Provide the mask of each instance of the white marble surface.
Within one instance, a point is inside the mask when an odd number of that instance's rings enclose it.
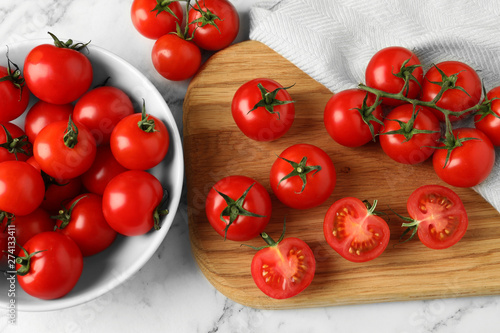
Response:
[[[148,263],[134,276],[116,289],[88,303],[60,311],[37,313],[19,312],[16,326],[8,325],[5,313],[0,313],[0,332],[230,332],[360,332],[364,331],[389,333],[422,332],[498,332],[500,325],[500,296],[446,299],[294,310],[264,311],[248,308],[229,300],[212,287],[196,266],[190,251],[187,222],[186,205],[183,201],[173,226],[162,245]],[[104,47],[120,56],[144,72],[162,94],[176,117],[178,125],[182,131],[182,104],[187,82],[177,83],[169,82],[156,74],[150,62],[149,53],[154,41],[142,37],[133,28],[129,15],[131,0],[0,0],[0,43],[9,45],[23,39],[46,38],[49,30],[64,39],[71,38],[84,41],[91,40],[93,44]],[[240,12],[242,23],[238,41],[248,39],[248,10],[257,0],[231,0]],[[408,281],[408,288],[417,283],[426,281]]]

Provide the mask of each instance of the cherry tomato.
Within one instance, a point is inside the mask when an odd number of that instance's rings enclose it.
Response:
[[[433,153],[440,137],[440,123],[431,110],[422,106],[418,106],[415,110],[411,104],[406,104],[394,108],[385,118],[383,128],[379,137],[380,144],[385,153],[393,160],[405,164],[415,164],[420,163],[428,159]]]
[[[91,90],[84,94],[77,102],[74,108],[73,115],[74,121],[84,125],[91,132],[95,139],[97,144],[105,144],[109,143],[111,132],[119,121],[125,117],[134,113],[132,102],[125,92],[115,87],[109,86],[103,86]]]
[[[93,76],[93,71],[92,66],[88,58],[83,54],[75,49],[63,45],[67,44],[59,41],[54,35],[55,45],[45,44],[38,45],[29,52],[25,59],[24,66],[24,74],[26,83],[33,94],[41,100],[55,104],[65,104],[70,103],[78,99],[84,92],[88,90],[92,82]]]
[[[31,213],[39,207],[44,197],[45,188],[43,179],[39,172],[32,166],[26,162],[22,161],[5,161],[0,164],[0,210],[6,212],[11,213],[17,216],[27,215]]]
[[[0,123],[3,123],[11,121],[19,117],[26,109],[28,105],[30,96],[30,89],[25,85],[25,81],[17,65],[14,64],[8,59],[8,67],[0,66]],[[10,66],[15,66],[15,70]]]
[[[251,274],[258,288],[267,295],[275,299],[284,299],[292,297],[300,293],[310,285],[314,277],[316,268],[316,263],[314,255],[310,247],[305,242],[298,238],[290,237],[274,242],[265,232],[263,235],[270,246],[260,249],[254,256],[251,264]]]
[[[160,229],[159,220],[154,216],[162,213],[159,206],[162,202],[164,192],[161,183],[152,175],[147,172],[140,170],[130,170],[119,174],[108,183],[103,194],[103,210],[104,216],[109,225],[120,234],[127,236],[132,236],[145,234],[153,228]]]
[[[364,262],[375,259],[381,255],[388,245],[390,238],[390,229],[386,222],[380,217],[373,214],[374,204],[369,210],[361,200],[353,197],[345,197],[332,204],[325,215],[323,229],[325,238],[328,244],[338,253],[347,260],[354,262]]]
[[[417,233],[419,238],[424,245],[433,249],[445,249],[457,243],[465,235],[468,225],[468,217],[463,204],[458,195],[450,189],[439,185],[425,185],[415,190],[410,196],[407,202],[407,209],[409,214],[414,221],[412,224],[417,228]]]
[[[131,7],[131,19],[134,26],[139,33],[148,38],[153,39],[157,39],[166,34],[176,31],[176,24],[182,25],[183,11],[179,2],[168,2],[165,4],[161,4],[165,1],[155,0],[134,0]]]
[[[261,141],[271,141],[277,139],[282,136],[289,130],[293,123],[295,116],[295,108],[291,97],[285,88],[280,84],[274,80],[262,78],[249,81],[239,87],[233,97],[231,108],[233,118],[239,128],[245,135],[254,140]]]
[[[382,121],[382,108],[377,105],[371,113],[369,111],[375,100],[375,96],[359,89],[348,89],[335,94],[329,100],[324,111],[324,123],[327,131],[332,138],[338,143],[344,146],[351,147],[357,147],[365,144],[372,140],[374,136],[379,132]],[[372,127],[372,132],[370,129],[369,123]],[[366,114],[363,117],[361,113]]]
[[[330,157],[321,149],[313,145],[307,144],[296,144],[285,149],[274,162],[271,168],[270,175],[270,184],[274,193],[281,202],[290,207],[298,209],[308,209],[322,204],[332,193],[335,187],[336,181],[336,174],[334,165]]]
[[[417,98],[420,93],[420,89],[423,79],[423,70],[420,65],[420,61],[416,55],[411,51],[405,48],[398,46],[392,46],[380,50],[371,58],[367,66],[365,74],[366,85],[370,87],[390,93],[396,94],[402,91],[404,96],[413,99]],[[403,104],[405,102],[396,99],[384,98],[382,101],[383,104],[395,106]],[[404,86],[406,76],[409,83],[407,87]]]
[[[144,105],[143,112],[130,115],[124,118],[116,125],[111,134],[110,141],[111,150],[116,160],[123,166],[128,169],[146,170],[152,168],[157,165],[163,160],[167,153],[170,139],[168,131],[164,123],[159,119],[151,115],[146,114]]]
[[[73,104],[52,104],[39,100],[30,108],[26,114],[24,125],[24,129],[29,140],[32,144],[34,142],[35,138],[42,129],[49,124],[56,121],[63,120],[68,121],[70,115],[72,114],[73,108]]]
[[[193,76],[198,70],[201,64],[201,50],[191,41],[186,40],[174,34],[166,34],[158,39],[153,46],[151,55],[153,64],[157,72],[168,80],[175,81],[183,81]]]
[[[236,175],[226,177],[218,181],[208,193],[206,201],[206,214],[209,222],[218,234],[230,240],[237,241],[244,241],[252,239],[258,236],[264,229],[270,220],[272,208],[270,196],[266,190],[261,184],[250,177]]]
[[[91,192],[102,195],[106,186],[112,178],[121,173],[128,170],[117,162],[113,155],[109,146],[107,145],[97,147],[97,153],[93,164],[81,177],[82,182],[86,189]]]
[[[75,178],[79,176],[89,169],[94,160],[96,152],[96,142],[89,130],[84,125],[69,121],[62,120],[50,124],[43,128],[37,136],[33,146],[33,154],[41,169],[50,176],[58,180],[63,180]]]
[[[65,208],[60,211],[56,221],[57,227],[57,231],[70,237],[79,247],[84,257],[95,255],[109,247],[116,238],[117,232],[111,228],[104,217],[102,207],[102,197],[96,194],[90,193],[85,193],[76,197],[70,202],[66,204]]]
[[[189,32],[190,37],[194,33],[193,39],[196,45],[203,49],[213,51],[222,49],[230,45],[234,40],[238,34],[239,30],[239,17],[236,8],[232,5],[230,1],[224,0],[199,0],[188,12]]]
[[[75,242],[65,235],[52,231],[39,233],[31,238],[23,247],[26,251],[20,251],[18,257],[16,267],[18,273],[17,280],[22,289],[30,295],[38,298],[47,300],[60,298],[70,292],[74,287],[78,281],[81,275],[83,267],[83,260],[81,252]]]
[[[32,152],[32,146],[27,137],[24,131],[18,126],[12,123],[4,123],[0,125],[0,162],[11,160],[16,160],[25,161],[31,156]]]
[[[472,138],[463,142],[457,147],[453,149],[447,161],[448,149],[438,149],[434,152],[433,159],[433,166],[436,173],[441,179],[450,185],[458,187],[471,187],[477,185],[486,179],[490,173],[494,165],[495,159],[495,151],[491,142],[483,132],[473,128],[460,128],[453,130],[454,137],[459,140],[467,138]],[[442,142],[439,146],[445,146]]]
[[[425,75],[422,87],[421,101],[431,101],[440,93],[442,83],[451,80],[452,89],[446,90],[435,105],[453,112],[460,112],[474,106],[479,103],[482,93],[482,85],[479,77],[475,70],[466,64],[458,61],[446,61],[437,64],[428,70]],[[439,120],[444,121],[445,118],[442,112],[432,109]],[[450,115],[450,121],[455,121],[465,116]],[[443,72],[446,78],[438,71],[440,70]]]
[[[500,98],[500,85],[490,90],[486,95],[486,99],[490,101],[490,105],[487,109],[486,113],[479,113],[474,116],[475,127],[483,132],[491,141],[494,146],[500,146],[500,100],[497,99]]]

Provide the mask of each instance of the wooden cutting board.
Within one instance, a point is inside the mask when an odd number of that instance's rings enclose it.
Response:
[[[340,146],[329,137],[323,125],[323,110],[332,93],[277,53],[259,42],[247,41],[232,46],[212,56],[189,85],[184,104],[184,142],[190,239],[194,257],[204,275],[220,292],[237,302],[251,307],[269,309],[304,308],[337,305],[500,294],[500,220],[498,212],[471,189],[453,188],[462,199],[470,218],[469,230],[457,245],[445,250],[431,250],[422,245],[417,238],[403,244],[398,244],[402,231],[401,222],[391,210],[406,216],[406,200],[416,187],[427,184],[445,184],[435,175],[429,162],[415,166],[398,164],[386,157],[377,142],[355,149]],[[275,240],[279,238],[285,216],[287,223],[287,236],[296,236],[306,241],[315,253],[317,268],[313,283],[302,293],[287,300],[274,300],[264,295],[255,285],[250,273],[250,264],[255,250],[232,241],[225,241],[212,228],[205,217],[204,202],[208,191],[220,178],[237,174],[249,176],[263,184],[271,195],[273,207],[272,218],[266,230]],[[316,208],[304,211],[287,208],[276,199],[269,185],[269,170],[277,155],[295,143],[308,143],[316,145],[326,151],[334,162],[337,172],[337,186],[327,202]],[[351,263],[341,257],[328,246],[322,232],[323,219],[327,209],[334,201],[346,196],[379,201],[378,209],[388,213],[391,232],[391,240],[385,252],[375,260],[365,263]],[[238,87],[247,81],[259,77],[275,79],[284,86],[296,85],[288,91],[296,102],[296,119],[290,131],[283,137],[273,142],[257,142],[249,139],[240,132],[232,118],[230,108],[232,97]],[[264,245],[263,239],[258,238],[245,243],[254,246]]]

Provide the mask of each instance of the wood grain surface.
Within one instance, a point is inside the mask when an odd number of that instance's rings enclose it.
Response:
[[[358,148],[348,148],[337,145],[328,135],[323,124],[323,113],[326,102],[334,94],[267,46],[255,41],[247,41],[232,46],[213,55],[189,85],[184,104],[184,145],[187,186],[189,229],[193,255],[206,278],[222,293],[236,302],[255,308],[272,309],[302,308],[339,305],[483,295],[500,294],[500,221],[498,212],[472,189],[453,188],[462,198],[470,219],[469,228],[463,239],[456,245],[444,250],[431,250],[422,245],[417,238],[399,245],[399,239],[403,231],[400,220],[391,210],[406,216],[406,200],[416,187],[427,184],[445,184],[435,175],[429,162],[414,166],[398,164],[386,157],[377,142]],[[285,216],[287,223],[287,236],[296,236],[306,241],[315,253],[317,268],[313,282],[304,292],[290,299],[274,300],[264,295],[255,285],[250,273],[250,264],[255,250],[232,241],[224,240],[210,226],[205,215],[204,201],[211,187],[221,178],[237,174],[252,177],[266,187],[272,198],[273,209],[272,218],[266,230],[275,240],[280,236]],[[385,252],[375,260],[365,263],[352,263],[342,258],[327,245],[322,232],[323,219],[327,209],[334,201],[346,196],[379,201],[379,209],[389,214],[388,220],[391,230],[391,240]],[[326,151],[334,162],[337,172],[337,185],[331,197],[321,206],[307,210],[295,210],[282,205],[273,194],[269,184],[269,170],[277,155],[295,143],[308,143],[316,145]],[[240,132],[232,118],[230,108],[232,97],[238,87],[247,81],[259,77],[271,78],[285,86],[296,85],[288,91],[296,102],[296,119],[291,129],[284,137],[272,142],[257,142],[249,139]],[[264,245],[263,239],[258,238],[245,243],[254,246]]]

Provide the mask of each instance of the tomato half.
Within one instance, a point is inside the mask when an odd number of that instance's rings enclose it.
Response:
[[[491,141],[494,146],[500,146],[500,86],[499,86],[492,89],[487,93],[486,98],[491,103],[486,113],[479,113],[474,116],[475,127],[485,133]]]
[[[396,94],[402,91],[404,96],[413,99],[417,98],[420,93],[420,89],[423,79],[423,70],[420,65],[420,61],[416,55],[411,51],[403,47],[397,46],[392,46],[380,50],[370,59],[365,72],[366,85],[370,87],[390,93]],[[406,102],[394,99],[385,98],[382,100],[383,104],[395,106]],[[403,91],[406,76],[410,82]]]
[[[173,2],[166,5],[161,4],[164,1],[150,0],[134,0],[131,7],[131,19],[134,26],[139,33],[144,36],[151,39],[157,39],[166,34],[176,31],[176,23],[180,25],[182,24],[183,16],[183,11],[179,2]]]
[[[482,93],[482,86],[481,81],[477,73],[473,68],[466,64],[458,61],[446,61],[437,64],[430,68],[425,75],[422,87],[421,101],[431,101],[437,96],[441,89],[442,84],[450,79],[451,89],[446,90],[441,97],[436,103],[437,106],[453,112],[458,112],[463,111],[479,103]],[[436,116],[440,121],[444,121],[445,118],[442,112],[432,109]],[[457,116],[452,114],[449,121],[455,121],[466,116]],[[447,78],[443,80],[443,75],[438,71],[441,70]]]
[[[410,196],[407,202],[407,209],[409,214],[415,221],[418,236],[422,243],[426,246],[433,249],[445,249],[457,243],[465,235],[468,225],[468,217],[463,204],[458,195],[450,189],[439,185],[425,185],[415,190]]]
[[[434,170],[439,177],[449,185],[460,187],[471,187],[477,185],[486,179],[493,168],[495,161],[495,150],[491,142],[485,134],[479,130],[472,128],[460,128],[453,130],[453,134],[458,140],[467,138],[471,138],[463,142],[451,151],[447,161],[448,149],[436,149],[433,156],[433,164]],[[440,146],[445,145],[441,142]]]
[[[244,241],[252,239],[256,237],[262,232],[270,220],[272,208],[270,196],[265,188],[260,183],[249,177],[237,175],[226,177],[220,180],[212,187],[207,196],[206,201],[206,214],[209,222],[218,234],[230,240],[239,241]]]
[[[326,241],[336,252],[346,259],[353,262],[364,262],[375,259],[383,253],[389,243],[390,237],[390,230],[388,224],[380,217],[372,213],[361,200],[353,197],[346,197],[336,201],[331,205],[326,214],[324,219],[323,230]]]
[[[261,141],[270,141],[278,139],[286,133],[292,125],[295,117],[295,108],[291,96],[281,84],[273,80],[264,78],[259,78],[247,82],[238,88],[233,97],[231,107],[232,116],[240,130],[248,137],[254,140]]]
[[[288,237],[274,244],[260,250],[254,255],[251,265],[251,273],[254,281],[259,289],[267,295],[276,299],[284,299],[292,297],[300,293],[310,285],[314,277],[316,268],[316,262],[312,250],[305,242],[298,238],[292,237]]]
[[[280,201],[290,207],[298,209],[308,209],[322,204],[332,193],[335,187],[336,181],[336,174],[334,165],[329,155],[320,148],[316,146],[308,144],[296,144],[285,149],[274,162],[271,168],[270,175],[270,184],[274,193]]]
[[[348,89],[335,94],[330,98],[325,107],[324,114],[324,123],[327,131],[332,138],[338,143],[344,146],[351,147],[357,147],[365,144],[372,140],[374,136],[379,132],[382,122],[382,109],[380,105],[375,107],[371,114],[369,111],[375,100],[375,96],[359,89]],[[369,124],[371,124],[371,130]]]

